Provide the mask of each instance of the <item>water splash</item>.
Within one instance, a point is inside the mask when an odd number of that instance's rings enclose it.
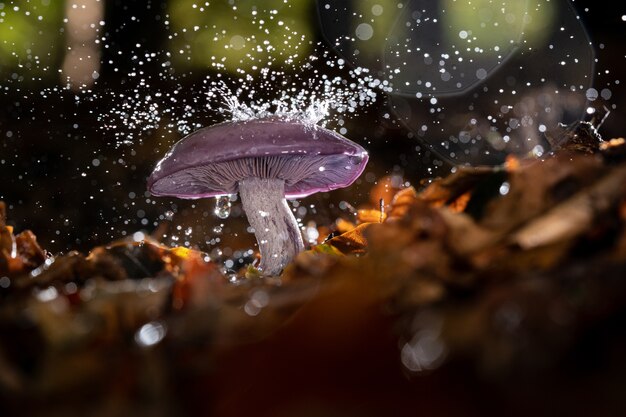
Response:
[[[337,76],[331,77],[312,69],[312,63],[322,57],[329,64],[344,70],[344,63],[340,58],[336,62],[328,61],[330,53],[326,51],[319,56],[311,55],[297,73],[291,73],[264,68],[256,76],[251,74],[230,83],[222,79],[216,80],[207,80],[208,90],[206,94],[210,99],[218,97],[218,106],[212,108],[219,113],[229,115],[231,121],[241,121],[275,116],[285,119],[293,119],[309,125],[324,125],[335,116],[347,113],[354,114],[361,108],[376,101],[377,91],[381,85],[379,81],[370,76],[368,69],[360,68],[347,71],[345,76]],[[264,96],[269,92],[270,96]]]
[[[130,93],[110,97],[111,107],[103,111],[98,119],[102,131],[114,134],[116,146],[139,144],[155,130],[170,134],[173,141],[199,128],[225,121],[241,121],[275,116],[284,119],[295,120],[308,125],[342,125],[341,118],[346,114],[358,116],[360,109],[374,103],[380,91],[390,91],[388,81],[381,82],[364,67],[349,67],[347,61],[339,57],[325,46],[311,41],[309,31],[300,26],[296,29],[288,20],[292,13],[303,13],[300,3],[287,1],[269,1],[262,7],[234,3],[226,14],[239,22],[244,21],[249,25],[247,31],[235,33],[233,27],[224,27],[224,22],[203,29],[197,25],[189,26],[181,10],[174,8],[172,19],[178,22],[182,32],[204,30],[207,35],[215,32],[210,49],[217,55],[205,56],[192,45],[182,45],[177,55],[169,52],[134,53],[133,57],[136,62],[149,62],[162,68],[155,80],[137,70],[130,74]],[[206,62],[207,75],[200,83],[188,84],[185,79],[188,74],[175,72],[174,66],[200,59]],[[206,12],[206,8],[197,6],[187,12],[197,17]],[[172,42],[178,46],[180,33],[172,33]],[[224,43],[223,50],[212,50],[216,44]],[[109,93],[95,93],[101,96]]]
[[[171,91],[156,91],[147,83],[137,87],[132,95],[119,95],[111,101],[114,105],[99,117],[101,130],[112,132],[116,139],[115,146],[128,145],[143,141],[153,130],[162,129],[180,135],[185,135],[198,128],[224,121],[241,121],[271,117],[297,121],[310,126],[318,125],[323,126],[338,122],[346,113],[356,117],[361,109],[375,102],[380,91],[384,91],[387,84],[376,79],[364,68],[348,69],[343,60],[335,57],[329,51],[320,51],[319,55],[310,55],[303,65],[285,70],[266,67],[254,72],[247,73],[238,78],[231,78],[223,74],[207,76],[200,87],[195,86],[196,94],[189,94],[181,86]],[[342,75],[329,76],[313,64],[321,58],[329,71],[343,71]]]

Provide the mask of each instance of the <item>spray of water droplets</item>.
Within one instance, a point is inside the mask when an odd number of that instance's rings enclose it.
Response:
[[[224,121],[237,121],[274,116],[313,125],[327,125],[345,114],[358,115],[359,109],[374,103],[378,91],[384,91],[387,85],[372,77],[366,67],[348,68],[345,60],[337,57],[321,44],[313,45],[306,29],[292,23],[298,13],[308,13],[301,4],[285,1],[268,1],[265,7],[234,3],[225,10],[226,23],[201,26],[195,23],[196,18],[208,12],[208,7],[194,4],[191,10],[172,9],[170,20],[179,20],[178,31],[168,36],[180,54],[168,52],[145,54],[134,53],[132,57],[136,63],[154,61],[160,64],[161,70],[156,81],[142,76],[142,70],[131,72],[133,87],[127,94],[100,93],[96,95],[111,95],[111,107],[98,116],[100,129],[113,134],[116,145],[130,145],[142,140],[155,130],[164,129],[168,132],[183,135],[201,127]],[[201,83],[190,85],[185,82],[186,73],[177,72],[172,68],[182,63],[202,61],[210,72]],[[192,44],[180,40],[188,33],[198,31],[213,35],[211,45],[222,46],[212,55],[200,50]],[[163,80],[167,81],[166,89],[160,85]]]
[[[138,88],[133,94],[118,96],[113,108],[100,116],[101,129],[113,132],[117,140],[115,144],[131,144],[143,138],[142,134],[163,127],[169,131],[186,134],[200,127],[222,121],[240,121],[271,117],[295,120],[305,124],[326,126],[346,114],[357,116],[360,109],[374,103],[378,90],[384,90],[384,84],[370,75],[366,68],[346,69],[341,59],[332,60],[330,52],[324,51],[319,55],[310,55],[304,64],[288,70],[265,67],[252,73],[246,73],[234,78],[219,74],[206,77],[201,86],[194,86],[195,92],[191,96],[181,92],[182,86],[170,92],[147,91],[146,87]],[[342,75],[330,76],[314,67],[312,63],[322,58],[330,69],[342,71]]]

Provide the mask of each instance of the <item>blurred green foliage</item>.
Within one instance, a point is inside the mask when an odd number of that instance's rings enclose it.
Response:
[[[178,0],[169,2],[169,10],[172,32],[169,49],[172,54],[174,68],[187,69],[212,67],[216,69],[231,72],[267,67],[279,67],[286,63],[297,63],[309,55],[312,49],[312,25],[315,21],[313,0],[222,0],[206,2],[198,0]]]
[[[487,53],[498,54],[517,43],[523,40],[528,44],[536,45],[544,39],[544,34],[549,33],[549,28],[553,21],[554,13],[554,5],[550,1],[540,0],[475,0],[471,1],[461,0],[443,0],[442,8],[448,12],[442,15],[443,27],[448,28],[446,36],[451,44],[458,43],[465,43],[467,47],[466,53],[482,54]]]
[[[0,75],[2,79],[19,77],[28,72],[28,80],[32,79],[57,77],[58,58],[63,32],[63,15],[65,2],[61,0],[14,0],[10,1],[0,1]]]
[[[387,38],[395,23],[398,17],[398,0],[352,0],[352,9],[358,18],[353,20],[353,24],[351,30],[355,39],[355,45],[358,50],[358,55],[366,62],[370,62],[378,60],[382,55],[387,43]]]

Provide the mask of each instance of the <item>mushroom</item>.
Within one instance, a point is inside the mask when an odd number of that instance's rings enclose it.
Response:
[[[335,132],[321,127],[308,125],[291,120],[268,118],[223,123],[198,130],[178,141],[157,165],[148,180],[148,189],[154,196],[174,196],[179,198],[194,199],[227,195],[239,193],[244,211],[254,231],[261,255],[260,270],[266,275],[278,275],[297,253],[304,249],[303,240],[296,220],[285,199],[292,199],[348,186],[354,182],[363,171],[368,159],[368,154],[363,148]]]

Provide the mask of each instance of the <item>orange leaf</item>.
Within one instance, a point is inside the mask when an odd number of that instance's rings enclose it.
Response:
[[[369,227],[373,224],[378,224],[376,223],[364,223],[359,225],[355,228],[347,232],[333,238],[325,243],[334,247],[344,254],[364,254],[367,249],[367,241],[364,234]]]
[[[217,265],[213,262],[204,259],[204,255],[200,252],[185,248],[180,247],[172,249],[172,255],[179,257],[181,264],[182,274],[175,283],[172,295],[172,302],[175,309],[182,309],[186,307],[198,307],[210,302],[212,297],[219,293],[226,282],[226,278],[222,274]]]
[[[336,222],[337,232],[341,233],[345,233],[355,228],[356,226],[355,224],[351,222],[341,218],[340,218],[336,220]]]
[[[497,172],[497,168],[487,167],[462,167],[456,167],[455,172],[444,178],[437,179],[419,193],[418,198],[426,202],[433,207],[439,207],[450,204],[462,195],[472,191],[479,182]]]
[[[470,192],[466,192],[451,202],[450,202],[448,206],[450,210],[456,213],[460,213],[464,211],[467,205],[471,198],[472,193]]]
[[[621,138],[614,138],[607,141],[601,143],[600,145],[600,149],[602,150],[606,150],[612,148],[626,145],[626,141],[625,139],[620,137]]]
[[[384,221],[387,216],[387,214],[375,209],[360,209],[357,213],[357,221],[359,224],[366,223],[380,223]]]
[[[506,171],[508,172],[512,172],[516,170],[520,167],[520,162],[518,158],[512,155],[508,155],[506,158],[504,165]]]
[[[408,187],[398,192],[394,197],[391,204],[391,208],[389,212],[388,218],[397,220],[405,216],[409,209],[417,200],[417,193],[414,187]]]
[[[4,202],[2,201],[0,201],[0,228],[5,226],[6,224],[6,206]]]

